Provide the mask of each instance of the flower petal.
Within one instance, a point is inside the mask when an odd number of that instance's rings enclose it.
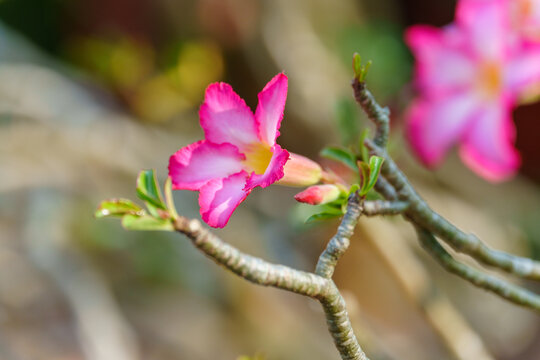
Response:
[[[217,144],[228,143],[235,145],[241,150],[244,146],[255,142],[259,142],[256,122],[251,111],[244,101],[239,95],[235,93],[231,86],[225,83],[215,83],[208,86],[205,93],[205,99],[199,111],[200,120],[201,126],[204,131],[206,140]]]
[[[474,63],[467,53],[463,49],[463,45],[465,41],[463,32],[456,28],[451,26],[441,29],[430,26],[420,25],[410,27],[406,32],[405,39],[416,57],[416,81],[421,90],[429,91],[430,94],[444,94],[470,85],[474,75],[475,68]]]
[[[215,144],[202,140],[185,147],[179,150],[169,158],[169,175],[172,179],[173,189],[198,190],[209,181],[216,178],[222,178],[241,171],[243,167],[242,162],[245,158],[234,145],[228,144]]]
[[[509,42],[509,39],[512,34],[510,23],[508,0],[462,0],[458,2],[456,10],[456,21],[461,28],[468,34],[471,46],[471,51],[484,58],[498,59],[505,56]]]
[[[285,163],[289,160],[289,153],[276,144],[271,149],[272,153],[272,157],[268,166],[264,174],[257,174],[253,172],[247,181],[246,185],[246,189],[250,190],[258,186],[262,187],[266,187],[279,180],[284,177],[284,167]]]
[[[534,46],[526,46],[524,51],[522,52],[507,65],[506,76],[505,82],[509,92],[513,93],[513,94],[521,92],[530,86],[538,85],[540,82],[540,46],[536,45]]]
[[[258,95],[259,100],[255,115],[258,126],[260,139],[272,147],[275,143],[275,139],[279,136],[279,130],[283,114],[287,96],[288,82],[287,75],[280,73],[271,80]]]
[[[488,180],[495,182],[504,180],[513,175],[520,165],[520,158],[519,154],[512,144],[515,137],[515,128],[510,115],[510,109],[507,105],[491,104],[490,106],[486,106],[477,116],[474,122],[468,130],[465,136],[460,149],[460,154],[464,162],[474,171]]]
[[[248,174],[245,170],[232,175],[225,178],[212,180],[202,187],[200,191],[199,198],[200,211],[202,218],[209,226],[222,228],[226,225],[235,209],[249,194],[251,190],[244,190]]]
[[[435,100],[423,99],[419,99],[414,102],[408,111],[408,136],[411,144],[416,153],[427,166],[434,166],[440,163],[448,149],[461,135],[474,114],[479,105],[477,100],[467,93],[461,93],[450,98],[443,98]]]

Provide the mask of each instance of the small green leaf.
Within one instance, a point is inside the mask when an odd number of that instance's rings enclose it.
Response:
[[[369,156],[369,151],[367,147],[366,147],[364,143],[366,138],[368,138],[370,134],[370,130],[369,128],[365,128],[360,135],[359,148],[362,160],[362,161],[367,162],[368,162]]]
[[[363,194],[360,195],[365,195],[373,188],[377,181],[384,159],[378,156],[373,156],[370,158],[369,165],[369,177],[365,186],[365,188],[363,185]]]
[[[312,223],[318,221],[333,219],[341,216],[343,214],[341,213],[328,213],[324,212],[326,213],[321,213],[315,214],[311,216],[306,220],[306,224]]]
[[[362,73],[362,64],[361,57],[358,53],[354,53],[353,56],[353,70],[356,78],[360,80]]]
[[[100,218],[112,216],[122,216],[127,214],[140,215],[144,214],[144,210],[137,205],[131,201],[127,199],[117,198],[119,199],[110,199],[102,201],[95,213],[95,218]]]
[[[162,210],[166,210],[167,208],[163,201],[163,198],[160,191],[154,171],[155,170],[144,170],[139,173],[137,181],[137,194],[140,199],[144,200],[150,213],[155,217],[160,217],[158,209]]]
[[[175,231],[171,221],[168,219],[163,219],[154,217],[149,215],[145,215],[141,216],[128,214],[122,218],[122,226],[127,230],[146,230],[169,231]]]
[[[357,53],[353,53],[353,69],[355,76],[356,79],[360,82],[364,82],[367,75],[367,73],[372,63],[372,61],[371,60],[366,63],[366,65],[362,66],[361,56]]]
[[[343,204],[347,202],[342,200],[338,202],[338,201],[321,206],[322,213],[333,214],[339,216],[344,214],[343,208]]]
[[[356,183],[352,185],[350,186],[352,187],[350,187],[348,195],[350,195],[358,191],[359,189],[360,191],[360,185]]]
[[[171,177],[168,177],[165,183],[164,191],[165,193],[165,199],[166,203],[169,213],[173,220],[178,218],[178,214],[176,210],[172,193],[172,181]]]
[[[358,165],[361,171],[362,178],[361,181],[361,188],[359,192],[360,196],[364,196],[370,190],[367,190],[367,185],[369,180],[370,174],[370,170],[369,165],[365,162],[358,162]]]
[[[355,156],[348,150],[338,147],[326,147],[319,153],[323,157],[340,162],[352,169],[352,170],[357,171],[357,168]]]

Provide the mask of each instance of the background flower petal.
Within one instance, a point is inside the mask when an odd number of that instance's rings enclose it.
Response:
[[[442,95],[469,86],[474,78],[475,65],[473,61],[463,49],[464,39],[465,34],[461,33],[457,28],[449,26],[443,29],[422,25],[417,25],[409,28],[405,34],[405,40],[410,47],[416,59],[416,84],[422,91],[428,91],[432,95]]]
[[[245,158],[234,145],[228,144],[215,144],[202,140],[185,147],[179,150],[169,158],[169,175],[172,179],[173,189],[199,190],[205,184],[209,181],[215,178],[222,178],[238,172],[242,170],[242,162]]]
[[[204,131],[206,140],[217,144],[224,143],[230,143],[237,146],[240,149],[249,144],[259,141],[256,123],[252,112],[241,97],[235,93],[231,86],[225,83],[213,83],[206,90],[204,103],[201,106],[199,112],[201,126]]]
[[[212,180],[205,185],[200,190],[199,198],[200,212],[203,220],[210,226],[222,228],[227,224],[232,214],[236,208],[249,194],[251,190],[244,190],[248,174],[245,170],[224,178]]]
[[[540,85],[540,46],[537,45],[533,46],[527,46],[525,51],[521,52],[520,56],[514,58],[508,65],[506,72],[506,78],[505,80],[508,91],[514,94],[524,91],[528,86]]]
[[[442,159],[451,145],[460,138],[480,105],[477,100],[467,93],[458,93],[449,98],[443,98],[434,100],[422,99],[418,99],[412,104],[407,113],[408,123],[408,136],[413,149],[423,162],[429,166],[436,166]]]
[[[510,115],[510,110],[508,106],[494,105],[487,106],[476,116],[475,120],[467,130],[460,149],[460,154],[464,162],[477,173],[488,180],[495,182],[504,180],[515,174],[520,164],[520,157],[518,152],[513,146],[515,135],[515,128]]]
[[[282,73],[280,73],[267,83],[263,90],[258,95],[258,104],[255,115],[258,126],[259,134],[261,140],[272,146],[279,135],[279,130],[283,114],[287,96],[288,84],[288,79],[286,75]]]
[[[506,56],[509,39],[512,35],[510,23],[508,0],[460,0],[456,9],[456,22],[468,35],[471,52],[483,58],[490,58],[499,59]]]
[[[258,174],[252,173],[247,181],[246,185],[246,189],[252,189],[255,187],[259,186],[264,188],[283,178],[284,174],[284,167],[285,163],[289,160],[289,153],[276,144],[272,148],[271,150],[273,154],[269,164],[264,174]]]

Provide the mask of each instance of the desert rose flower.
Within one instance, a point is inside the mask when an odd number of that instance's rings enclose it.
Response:
[[[538,47],[525,45],[512,29],[507,0],[461,0],[458,6],[455,23],[441,29],[428,26],[414,26],[407,31],[406,39],[416,58],[416,84],[421,95],[413,103],[408,112],[408,134],[413,148],[423,162],[430,167],[440,163],[448,149],[455,143],[460,143],[460,155],[465,163],[478,174],[491,181],[500,181],[514,174],[520,163],[520,156],[514,147],[515,129],[510,115],[520,93],[540,80],[540,51]]]
[[[299,202],[306,203],[312,205],[320,205],[329,203],[337,199],[340,195],[341,191],[337,186],[330,184],[324,184],[322,185],[317,185],[311,186],[306,189],[300,193],[296,194],[294,198]]]
[[[291,155],[276,143],[286,101],[288,82],[286,75],[282,73],[274,77],[257,96],[259,101],[255,115],[227,83],[214,83],[207,87],[204,101],[199,111],[200,123],[205,135],[205,139],[184,147],[170,157],[169,172],[175,190],[183,189],[199,191],[199,202],[202,219],[211,227],[224,227],[235,209],[250,193],[257,186],[266,187],[284,177],[284,167]],[[293,154],[292,165],[288,167],[293,175],[288,178],[289,183],[299,182],[299,185],[310,185],[319,182],[321,170],[302,157]],[[303,172],[295,171],[294,163],[309,170]]]

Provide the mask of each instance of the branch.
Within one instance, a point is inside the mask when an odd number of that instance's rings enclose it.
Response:
[[[385,150],[377,146],[371,140],[366,140],[366,144],[374,154],[385,158],[380,174],[395,188],[398,198],[411,204],[405,213],[413,222],[421,226],[446,242],[456,251],[467,254],[486,265],[495,267],[520,277],[536,280],[540,280],[540,263],[531,259],[510,254],[492,249],[473,234],[468,234],[459,229],[430,208],[410,184],[408,180]]]
[[[534,309],[540,312],[540,296],[533,293],[522,288],[490,275],[484,273],[457,261],[440,245],[432,234],[419,226],[415,226],[419,240],[423,248],[431,255],[448,271],[472,283],[476,286],[496,294],[516,304]]]
[[[320,256],[316,268],[315,273],[324,278],[330,279],[334,272],[336,266],[339,259],[347,249],[350,243],[350,238],[361,214],[360,196],[356,193],[352,193],[348,200],[347,210],[338,228],[336,235],[334,235],[323,252]]]
[[[231,245],[223,241],[201,226],[199,220],[190,220],[180,216],[174,224],[175,230],[184,234],[191,239],[194,245],[206,255],[220,265],[249,281],[259,285],[270,286],[278,288],[314,298],[319,299],[326,295],[328,285],[326,279],[311,273],[304,272],[282,265],[272,264],[261,259],[243,253]]]
[[[402,201],[392,201],[377,200],[373,201],[364,201],[363,206],[362,213],[367,216],[388,215],[395,215],[403,213],[409,207],[409,203]]]
[[[355,336],[345,307],[345,303],[337,288],[332,280],[315,274],[301,271],[282,265],[272,264],[263,260],[243,253],[231,245],[226,243],[201,226],[200,221],[192,220],[179,216],[174,223],[175,230],[186,235],[198,249],[214,261],[228,270],[247,280],[259,285],[270,286],[300,294],[319,300],[323,307],[326,317],[329,331],[343,360],[369,360],[362,350]],[[351,233],[359,215],[359,206],[350,206],[339,228],[338,234],[349,228]]]
[[[361,82],[355,77],[352,82],[352,88],[353,86],[355,100],[359,103],[368,117],[376,126],[376,133],[374,139],[375,143],[380,147],[385,148],[388,140],[390,125],[390,110],[386,107],[381,107],[367,88],[365,82]]]
[[[431,209],[410,184],[407,178],[400,170],[385,150],[389,129],[389,113],[387,109],[380,106],[366,87],[365,82],[360,82],[355,78],[352,83],[354,94],[356,100],[376,126],[376,134],[373,140],[365,139],[365,145],[369,147],[372,154],[385,158],[381,172],[386,181],[380,177],[376,185],[376,189],[389,200],[401,200],[410,204],[405,213],[412,221],[439,237],[447,243],[455,250],[471,256],[486,265],[495,267],[520,277],[536,280],[540,280],[540,263],[528,258],[516,256],[500,251],[492,249],[473,234],[467,234],[462,231]]]

